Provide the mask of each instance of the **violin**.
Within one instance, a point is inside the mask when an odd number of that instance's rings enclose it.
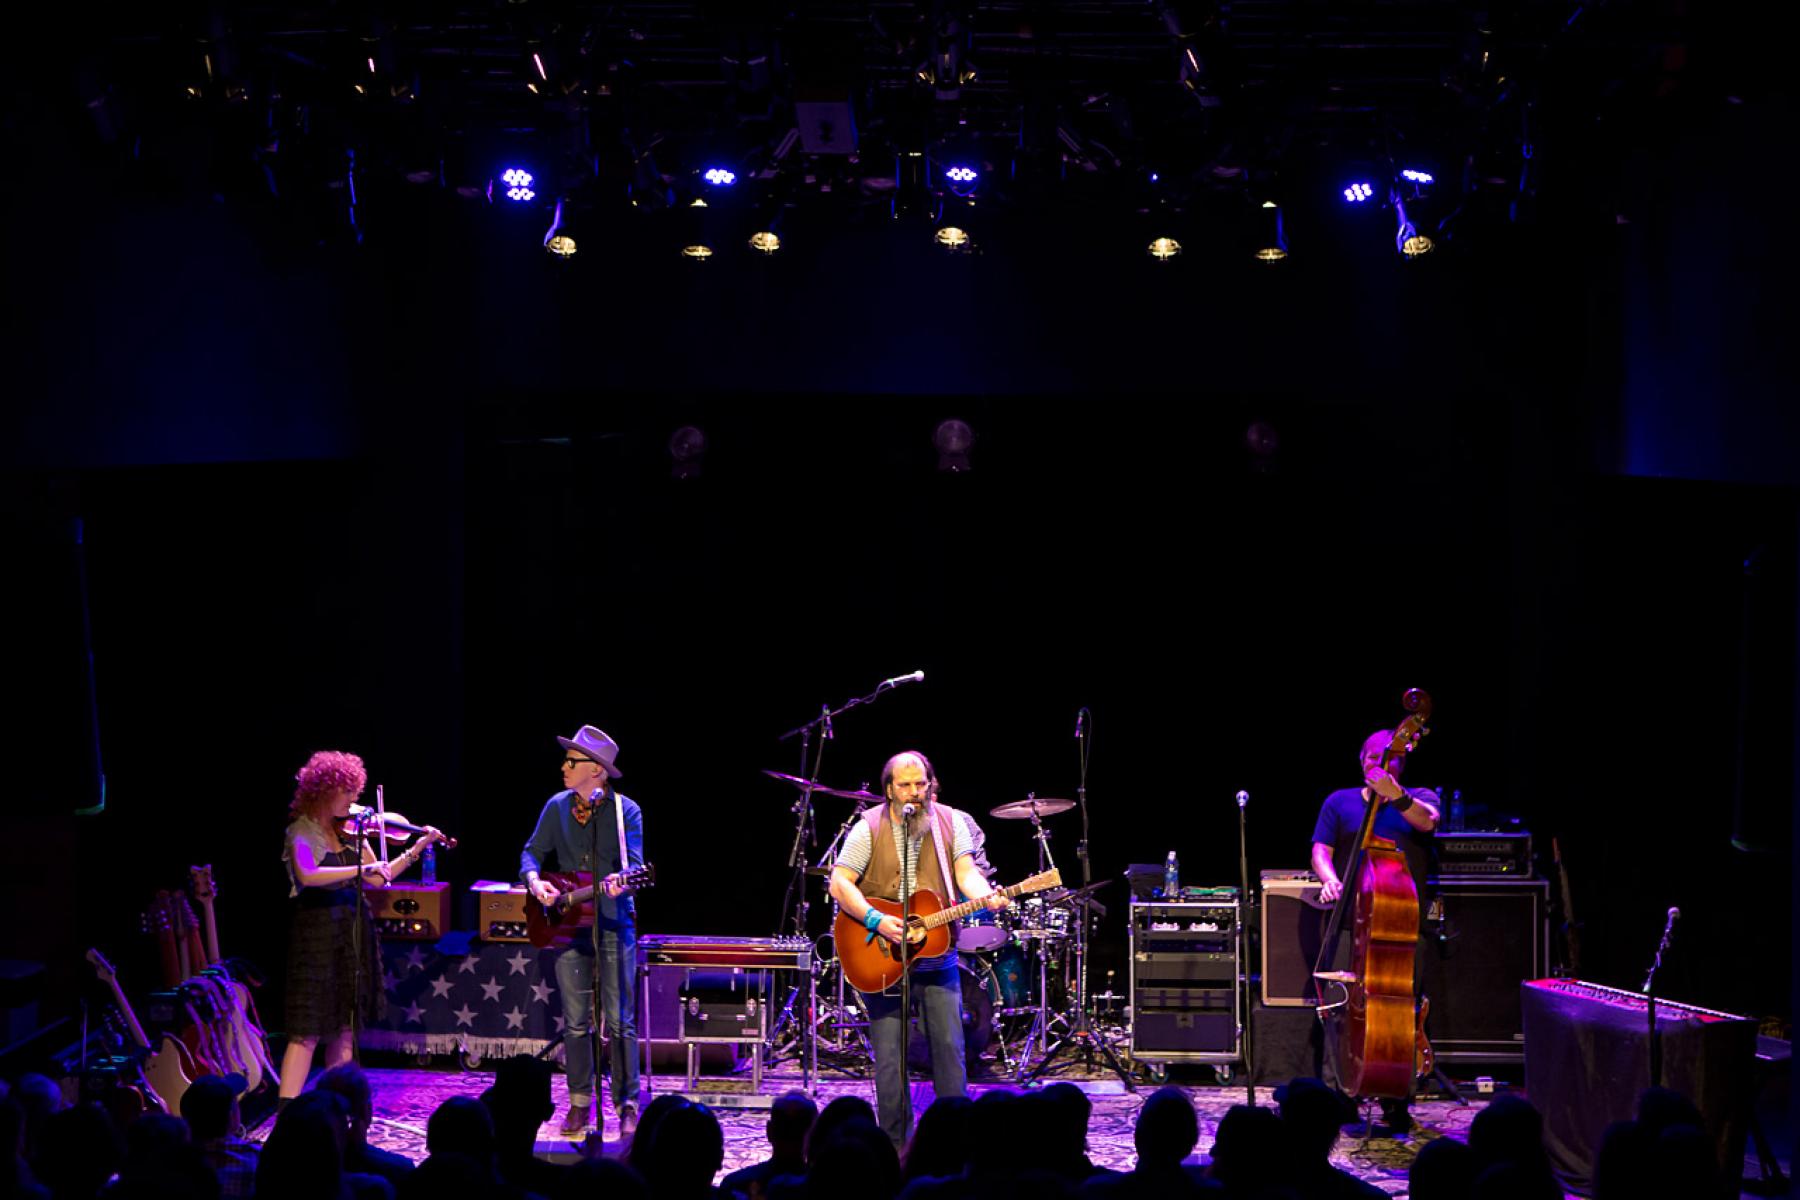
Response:
[[[359,832],[370,839],[385,838],[388,842],[403,844],[414,836],[429,837],[445,849],[454,849],[458,845],[456,839],[432,827],[413,824],[402,815],[391,810],[380,812],[362,805],[352,804],[348,815],[338,819],[340,835],[348,837]]]

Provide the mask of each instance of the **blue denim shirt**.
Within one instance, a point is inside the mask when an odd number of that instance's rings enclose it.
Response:
[[[642,810],[633,800],[609,788],[594,808],[586,827],[577,823],[573,815],[574,790],[562,790],[547,801],[521,856],[520,882],[532,871],[591,871],[597,879],[620,870],[617,824],[614,804],[622,805],[629,866],[634,869],[644,866]],[[614,899],[596,892],[597,924],[604,929],[632,925],[635,914],[633,898],[628,895]]]

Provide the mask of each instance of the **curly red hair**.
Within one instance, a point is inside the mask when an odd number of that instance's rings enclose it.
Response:
[[[332,792],[346,789],[359,796],[367,784],[367,772],[363,761],[357,754],[335,751],[320,751],[313,754],[296,775],[297,786],[290,807],[290,818],[312,814],[320,803]]]

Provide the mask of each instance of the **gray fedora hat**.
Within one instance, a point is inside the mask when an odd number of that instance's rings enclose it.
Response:
[[[576,751],[599,762],[609,777],[619,777],[622,773],[614,764],[619,748],[617,743],[597,727],[584,724],[572,738],[557,737],[557,741],[567,750]]]

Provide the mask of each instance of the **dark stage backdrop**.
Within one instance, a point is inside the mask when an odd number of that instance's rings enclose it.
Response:
[[[12,940],[79,979],[78,945],[104,944],[147,982],[151,959],[134,913],[194,861],[216,865],[226,951],[253,957],[274,975],[264,1013],[277,1012],[286,917],[277,848],[293,771],[314,748],[357,750],[395,807],[463,838],[439,871],[458,884],[511,874],[538,807],[557,786],[555,735],[592,721],[621,741],[625,790],[643,803],[660,887],[643,902],[647,930],[745,934],[773,933],[786,883],[792,793],[759,772],[801,766],[780,732],[890,676],[922,668],[928,678],[838,719],[822,778],[840,787],[872,783],[888,753],[918,746],[937,762],[948,800],[980,812],[1004,800],[1075,793],[1077,707],[1095,714],[1089,798],[1096,879],[1176,850],[1191,883],[1236,881],[1236,790],[1250,791],[1250,869],[1303,866],[1319,798],[1352,781],[1359,740],[1396,720],[1406,687],[1430,688],[1439,714],[1408,775],[1565,840],[1593,978],[1635,987],[1670,903],[1684,908],[1683,936],[1663,975],[1665,995],[1727,1009],[1786,1011],[1787,875],[1781,861],[1731,847],[1744,816],[1780,837],[1781,791],[1740,792],[1733,739],[1744,631],[1744,557],[1759,545],[1792,568],[1792,495],[1719,485],[1580,477],[1474,393],[1428,403],[1314,406],[1259,397],[1183,407],[1126,398],[1055,408],[1020,401],[847,399],[700,405],[658,399],[596,417],[618,434],[546,445],[486,431],[357,461],[113,470],[83,476],[109,811],[74,827],[69,865],[16,813],[7,827],[11,877],[76,897]],[[700,479],[673,480],[661,444],[674,420],[703,419],[712,444]],[[951,412],[980,429],[972,473],[939,474],[928,435]],[[1009,879],[1035,867],[1027,825],[987,819],[993,859]],[[1282,450],[1261,460],[1241,440],[1252,415],[1280,423]],[[1073,878],[1078,817],[1051,820],[1057,863]],[[1098,964],[1122,968],[1122,885]],[[819,801],[823,837],[848,813],[837,801]]]

